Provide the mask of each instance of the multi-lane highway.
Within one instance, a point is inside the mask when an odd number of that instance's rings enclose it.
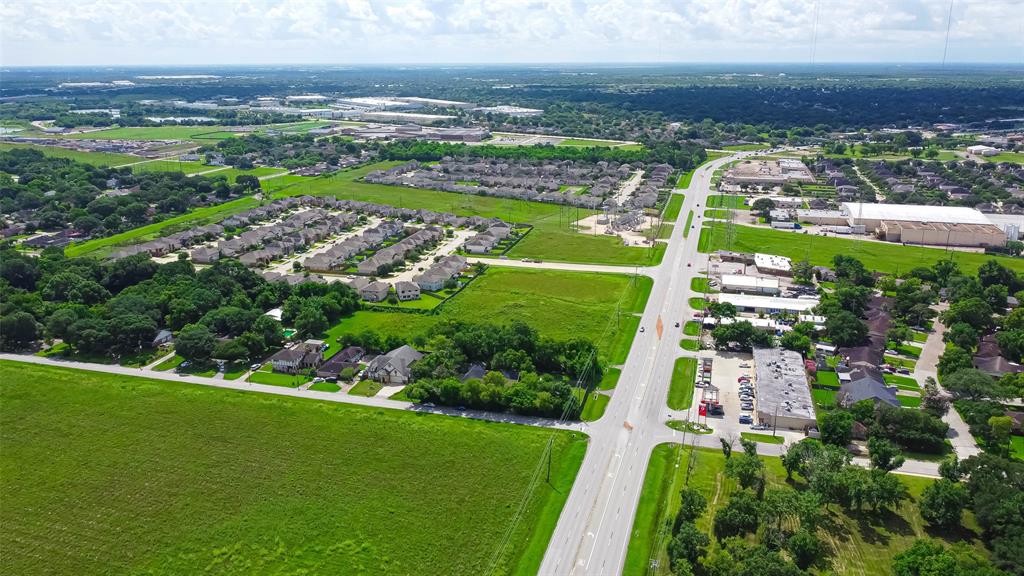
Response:
[[[706,264],[707,257],[699,255],[697,249],[702,213],[709,193],[712,174],[718,167],[745,154],[740,153],[708,163],[696,171],[687,190],[679,219],[671,235],[662,264],[644,271],[654,279],[654,286],[642,318],[643,331],[637,335],[622,371],[616,390],[602,418],[589,426],[590,446],[550,542],[540,570],[543,575],[619,574],[623,566],[630,533],[649,457],[655,444],[672,440],[675,433],[663,423],[670,417],[666,401],[673,368],[678,357],[695,354],[681,350],[682,327],[693,312],[687,304],[692,280]],[[689,237],[684,237],[686,216],[691,209],[696,213]]]

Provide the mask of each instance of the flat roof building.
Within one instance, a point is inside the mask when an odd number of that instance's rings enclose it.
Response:
[[[514,117],[526,117],[543,115],[543,109],[534,109],[515,106],[501,105],[502,106],[479,107],[472,110],[476,112],[498,114],[502,114]]]
[[[740,185],[746,184],[755,185],[779,186],[789,182],[802,182],[811,183],[815,182],[815,177],[808,167],[797,159],[784,158],[777,160],[745,160],[726,171],[722,181],[727,184]]]
[[[790,312],[799,314],[809,312],[819,304],[819,298],[789,298],[743,294],[722,293],[717,295],[718,302],[732,304],[740,311],[759,313],[767,313]]]
[[[390,111],[381,111],[379,112],[365,112],[359,115],[363,120],[386,121],[412,122],[420,124],[431,124],[455,119],[455,116]]]
[[[757,421],[774,427],[798,430],[804,430],[817,425],[813,401],[802,356],[797,352],[776,348],[755,348],[753,352],[755,365],[755,377],[754,382],[757,393],[756,414]]]
[[[754,264],[758,271],[762,273],[775,275],[790,276],[792,273],[792,265],[791,260],[787,257],[761,253],[755,253],[754,258]]]
[[[721,286],[724,291],[757,294],[774,295],[780,293],[780,284],[778,278],[763,277],[746,275],[724,274],[721,278]]]
[[[1007,239],[1007,231],[992,222],[987,215],[973,208],[956,206],[942,206],[843,202],[840,211],[848,217],[851,225],[864,225],[866,230],[887,241],[916,244],[943,246],[1004,246]]]

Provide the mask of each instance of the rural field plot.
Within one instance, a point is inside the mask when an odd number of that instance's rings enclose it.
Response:
[[[92,152],[73,150],[56,146],[49,146],[15,143],[0,143],[0,151],[4,151],[16,149],[31,149],[38,150],[47,156],[64,158],[68,158],[76,161],[97,166],[107,166],[112,167],[132,163],[144,161],[144,158],[127,154],[100,152]]]
[[[0,381],[3,458],[0,462],[4,506],[0,508],[0,572],[17,575],[142,573],[175,575],[204,573],[319,574],[393,573],[400,574],[480,574],[535,574],[586,447],[581,434],[233,391],[132,377],[4,362]],[[536,484],[502,554],[492,561],[552,438],[552,480]]]
[[[138,164],[131,167],[133,172],[137,173],[156,172],[181,172],[187,175],[218,170],[219,167],[206,165],[200,162],[188,161],[181,161],[173,160],[157,160]],[[217,174],[217,172],[212,172],[210,176]]]
[[[807,258],[812,265],[831,266],[833,256],[840,254],[856,257],[870,270],[891,274],[908,272],[917,266],[931,266],[940,260],[951,259],[957,262],[965,273],[975,273],[980,266],[991,259],[995,259],[1008,268],[1020,272],[1024,271],[1024,260],[970,252],[954,251],[897,244],[786,232],[740,225],[733,225],[730,232],[728,224],[716,223],[702,227],[698,248],[703,252],[712,252],[718,250],[730,250],[742,252],[761,252],[786,256],[798,261]]]
[[[503,268],[492,266],[469,286],[444,304],[435,315],[372,311],[359,311],[327,332],[331,340],[342,334],[374,330],[383,335],[394,334],[408,339],[424,334],[437,322],[448,320],[505,323],[514,320],[520,320],[535,328],[543,335],[559,339],[579,337],[593,340],[610,363],[623,362],[640,320],[634,313],[643,311],[653,282],[648,278],[641,276],[635,278],[623,275]]]
[[[825,508],[827,530],[818,529],[832,564],[830,568],[840,575],[890,575],[892,557],[911,546],[916,538],[934,537],[946,540],[948,544],[963,542],[984,553],[979,530],[971,513],[965,513],[963,525],[957,530],[939,531],[929,529],[920,515],[918,501],[922,492],[934,480],[915,476],[897,475],[910,491],[911,499],[903,503],[895,512],[876,516],[846,512],[834,506]],[[684,486],[689,452],[677,444],[660,444],[653,452],[646,473],[637,513],[633,524],[623,575],[635,576],[647,574],[666,575],[671,573],[666,551],[668,540],[658,540],[658,529],[674,515],[679,506],[679,491]],[[725,458],[720,450],[697,449],[696,462],[688,485],[702,492],[708,503],[708,509],[696,523],[699,528],[709,534],[714,513],[726,504],[731,493],[737,489],[736,481],[725,476]],[[790,486],[798,490],[806,489],[806,483],[800,478],[788,483],[779,457],[762,457],[769,487]],[[647,571],[651,559],[659,559],[659,567],[653,571]],[[718,546],[712,538],[712,547]]]

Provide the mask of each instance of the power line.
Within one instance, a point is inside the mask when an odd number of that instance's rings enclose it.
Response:
[[[950,0],[948,12],[944,46],[942,60],[942,66],[944,67],[946,63],[948,50],[950,32],[951,26],[951,22],[953,10],[954,0]]]
[[[812,35],[809,62],[813,65],[816,59],[816,50],[817,34],[820,9],[820,0],[816,0],[813,14]]]

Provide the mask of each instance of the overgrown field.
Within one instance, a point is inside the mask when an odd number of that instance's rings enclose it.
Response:
[[[845,513],[834,505],[824,508],[825,522],[819,533],[829,553],[831,568],[836,574],[862,576],[891,574],[892,557],[910,546],[916,538],[930,537],[945,539],[949,544],[961,541],[982,549],[979,530],[970,511],[964,513],[964,525],[954,531],[931,530],[920,517],[917,500],[931,479],[899,474],[900,479],[908,488],[912,498],[903,503],[895,513]],[[689,448],[684,451],[679,444],[661,444],[655,448],[648,466],[636,517],[633,525],[623,574],[629,576],[651,574],[647,571],[649,560],[660,559],[659,567],[653,574],[669,575],[665,538],[657,551],[657,534],[662,522],[670,521],[679,507],[679,492],[685,485]],[[731,493],[737,489],[736,481],[725,476],[725,458],[720,450],[699,449],[688,486],[700,490],[708,501],[708,510],[697,522],[698,527],[710,535],[712,519],[716,511],[725,505]],[[786,484],[785,473],[779,457],[762,457],[769,486],[782,486]],[[806,485],[799,478],[788,484],[800,491]]]
[[[906,273],[915,267],[930,266],[941,259],[954,259],[965,273],[974,274],[980,265],[995,257],[1003,265],[1018,272],[1024,271],[1024,259],[987,255],[978,253],[937,249],[878,242],[779,231],[733,224],[731,235],[727,224],[717,223],[705,225],[701,232],[698,248],[703,252],[712,252],[718,250],[730,250],[742,252],[761,252],[786,256],[796,260],[808,259],[811,264],[831,266],[833,255],[842,254],[859,258],[869,270],[885,273]]]
[[[499,574],[535,574],[586,447],[580,434],[249,393],[67,369],[1,362],[0,488],[4,497],[0,513],[0,573],[26,576],[36,574],[483,574],[495,563]],[[553,436],[551,485],[541,475],[502,555],[492,562]]]
[[[115,166],[144,161],[141,157],[124,154],[101,152],[88,152],[68,149],[55,146],[46,146],[16,143],[0,143],[0,151],[6,151],[16,149],[35,149],[50,157],[69,158],[76,161],[97,166]]]
[[[332,340],[341,334],[375,330],[383,335],[394,334],[409,340],[423,334],[435,323],[445,320],[504,323],[514,320],[520,320],[535,328],[543,335],[559,339],[581,337],[595,341],[607,361],[618,364],[624,360],[639,325],[639,318],[634,314],[643,311],[653,283],[645,276],[632,277],[623,275],[493,267],[443,305],[438,313],[433,315],[370,311],[359,311],[327,332]]]

